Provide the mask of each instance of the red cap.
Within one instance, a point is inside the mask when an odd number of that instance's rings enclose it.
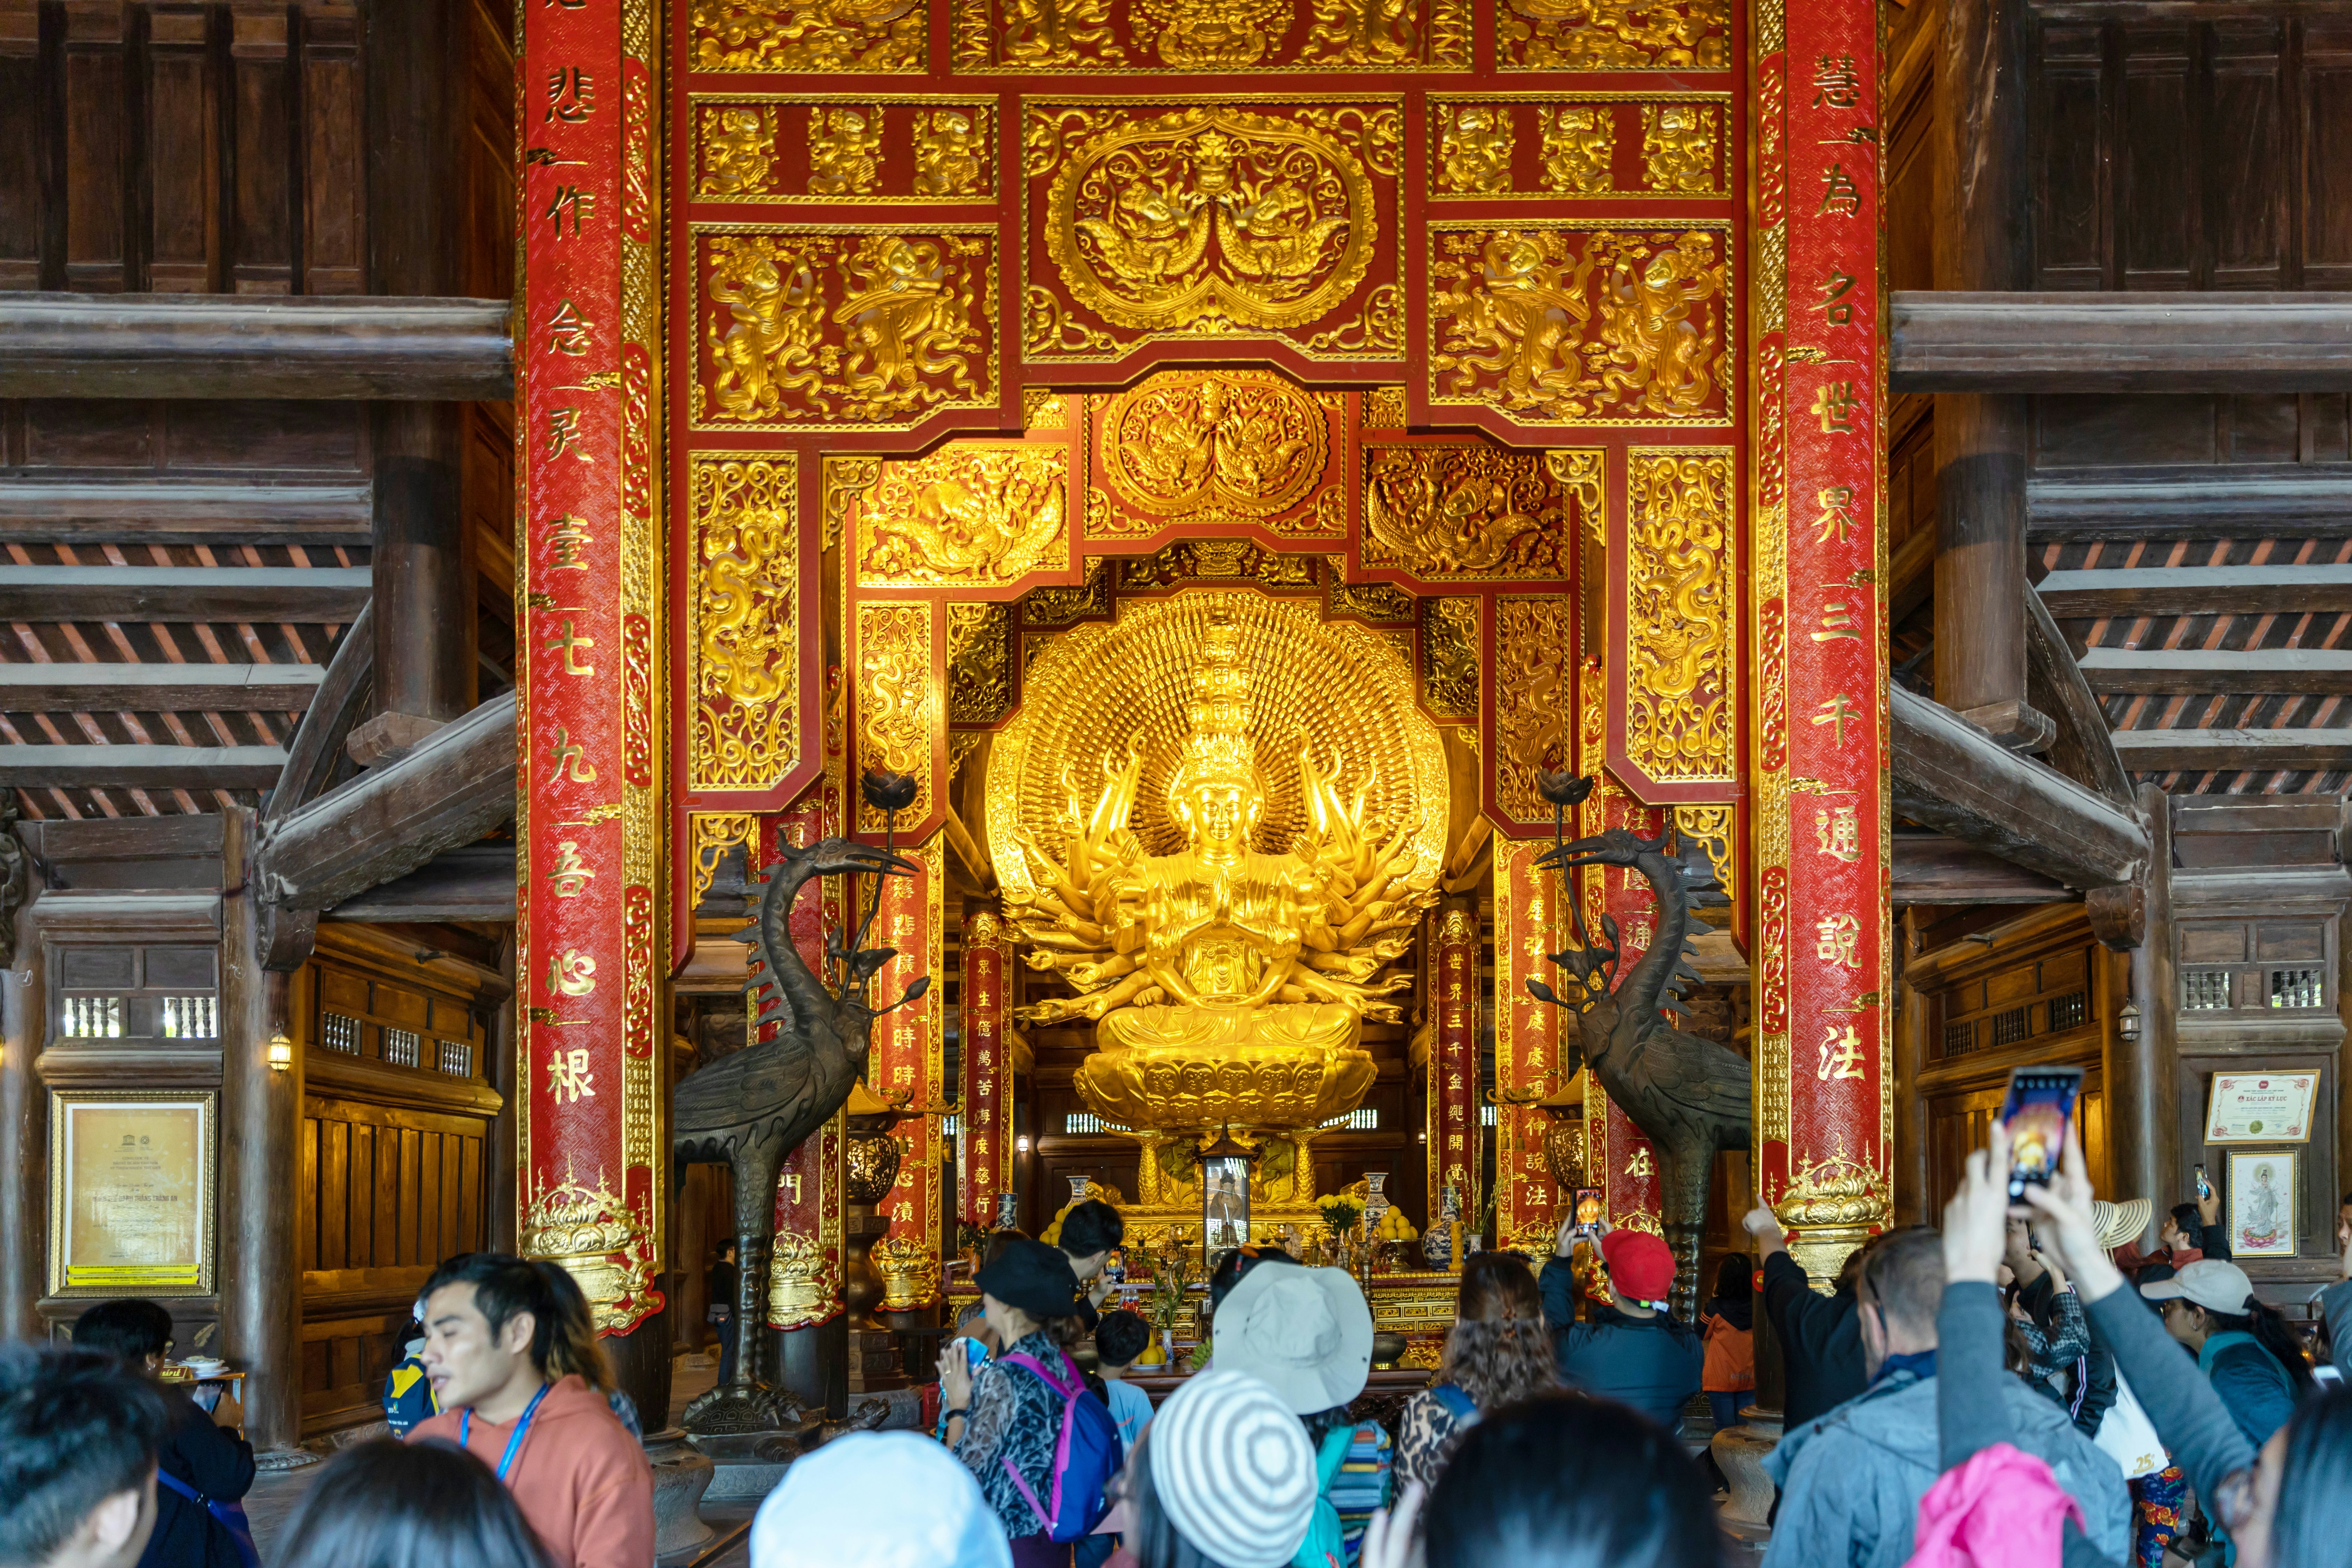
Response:
[[[1622,1297],[1640,1301],[1659,1301],[1668,1298],[1675,1274],[1675,1263],[1665,1242],[1656,1236],[1626,1228],[1615,1228],[1601,1237],[1601,1249],[1614,1287]]]

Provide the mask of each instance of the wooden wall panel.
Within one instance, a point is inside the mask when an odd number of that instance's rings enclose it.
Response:
[[[2303,172],[2297,225],[2304,288],[2326,289],[2352,289],[2352,21],[2305,23],[2301,112]]]
[[[2102,39],[2099,28],[2053,26],[2043,34],[2041,72],[2032,103],[2032,143],[2042,163],[2037,201],[2041,288],[2097,289],[2104,285],[2106,161],[2101,154],[2107,115]]]
[[[352,5],[311,2],[302,7],[299,99],[302,142],[300,156],[305,202],[301,228],[302,292],[312,294],[354,294],[366,292],[366,182],[350,176],[364,165],[362,144],[363,102],[356,9]]]
[[[230,284],[237,294],[289,293],[295,271],[296,219],[294,72],[289,61],[289,24],[285,5],[238,4],[231,10],[230,83],[235,125],[231,163],[233,231]]]
[[[41,103],[42,58],[40,14],[29,0],[16,0],[0,8],[0,289],[26,289],[40,287],[43,217],[40,192],[45,174]]]
[[[213,20],[202,5],[152,7],[148,17],[146,167],[166,171],[162,178],[149,181],[147,195],[148,292],[207,292],[219,288],[220,110],[212,62]]]
[[[2211,105],[2203,142],[2210,147],[2211,178],[2205,195],[2211,250],[2210,289],[2278,289],[2285,274],[2289,195],[2294,167],[2281,104],[2284,25],[2272,19],[2217,24],[2210,37]]]
[[[122,292],[138,287],[126,247],[130,138],[125,110],[131,82],[127,60],[128,7],[103,0],[76,0],[66,6],[63,107],[66,177],[73,195],[66,214],[64,287],[77,292]]]
[[[2191,59],[2187,29],[2137,31],[2126,39],[2117,188],[2122,288],[2192,288],[2192,263],[2198,246],[2199,157],[2193,156]]]

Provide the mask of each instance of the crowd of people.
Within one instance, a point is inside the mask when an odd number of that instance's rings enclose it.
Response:
[[[1514,1252],[1472,1255],[1440,1367],[1390,1429],[1367,1413],[1372,1313],[1355,1280],[1270,1247],[1234,1248],[1212,1272],[1208,1357],[1156,1407],[1129,1377],[1153,1335],[1133,1312],[1108,1309],[1103,1266],[1123,1240],[1117,1212],[1094,1203],[1063,1215],[1053,1243],[1000,1232],[976,1274],[982,1302],[939,1357],[939,1420],[930,1432],[848,1433],[795,1461],[759,1510],[749,1542],[753,1568],[1715,1568],[1726,1552],[1707,1475],[1680,1429],[1702,1391],[1720,1429],[1738,1425],[1753,1397],[1756,1289],[1786,1364],[1785,1434],[1766,1462],[1779,1492],[1765,1566],[2163,1568],[2166,1554],[2245,1568],[2315,1568],[2344,1562],[2352,1535],[2352,1397],[2330,1361],[2352,1354],[2352,1196],[2342,1213],[2343,1277],[2321,1297],[2326,1329],[2315,1355],[2253,1290],[2205,1211],[2166,1215],[2158,1253],[2138,1253],[2149,1210],[2095,1199],[2071,1137],[2057,1178],[2011,1205],[2005,1134],[1996,1126],[1937,1228],[1895,1228],[1856,1250],[1830,1293],[1815,1292],[1767,1207],[1746,1216],[1761,1259],[1727,1258],[1695,1328],[1667,1311],[1675,1265],[1662,1239],[1636,1229],[1564,1230],[1540,1272]],[[321,1468],[275,1545],[273,1568],[646,1568],[655,1558],[651,1471],[577,1287],[559,1267],[478,1253],[446,1262],[427,1284],[394,1401],[427,1390],[401,1439],[351,1446]],[[152,1302],[93,1306],[66,1347],[0,1347],[0,1568],[255,1568],[239,1503],[255,1477],[251,1447],[156,1375],[173,1346],[171,1316]]]

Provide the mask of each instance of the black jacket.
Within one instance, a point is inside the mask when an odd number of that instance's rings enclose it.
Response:
[[[2075,1426],[2086,1436],[2095,1436],[2105,1412],[2116,1402],[2117,1390],[2113,1354],[2095,1324],[2085,1315],[2089,1348],[2069,1380],[2063,1398]],[[2055,1278],[2046,1271],[2021,1289],[2018,1297],[2031,1316],[2048,1332],[2054,1319]]]
[[[1847,1287],[1826,1298],[1811,1290],[1807,1274],[1784,1252],[1774,1252],[1764,1261],[1764,1306],[1785,1365],[1784,1431],[1793,1431],[1864,1391],[1867,1382],[1854,1291]]]
[[[1591,1321],[1573,1321],[1573,1277],[1570,1263],[1556,1257],[1546,1263],[1538,1280],[1562,1377],[1567,1384],[1593,1395],[1613,1399],[1643,1412],[1671,1432],[1679,1428],[1685,1407],[1701,1389],[1705,1345],[1688,1326],[1661,1312],[1642,1320],[1629,1317],[1604,1304],[1597,1304]]]
[[[186,1394],[166,1390],[168,1429],[159,1454],[159,1467],[209,1499],[224,1502],[243,1500],[257,1472],[250,1445],[218,1425]],[[153,1533],[140,1561],[140,1568],[240,1568],[235,1543],[203,1504],[184,1498],[159,1481],[157,1490],[158,1513]]]

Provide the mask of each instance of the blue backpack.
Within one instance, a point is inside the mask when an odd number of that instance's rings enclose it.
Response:
[[[1088,1536],[1108,1510],[1105,1490],[1121,1465],[1121,1443],[1107,1405],[1090,1396],[1082,1378],[1065,1352],[1056,1352],[1062,1365],[1059,1376],[1032,1356],[1017,1352],[1003,1355],[1003,1363],[1025,1368],[1063,1397],[1064,1410],[1051,1471],[1050,1506],[1040,1500],[1008,1456],[1002,1461],[1015,1486],[1037,1517],[1048,1538],[1055,1542],[1072,1542]]]

